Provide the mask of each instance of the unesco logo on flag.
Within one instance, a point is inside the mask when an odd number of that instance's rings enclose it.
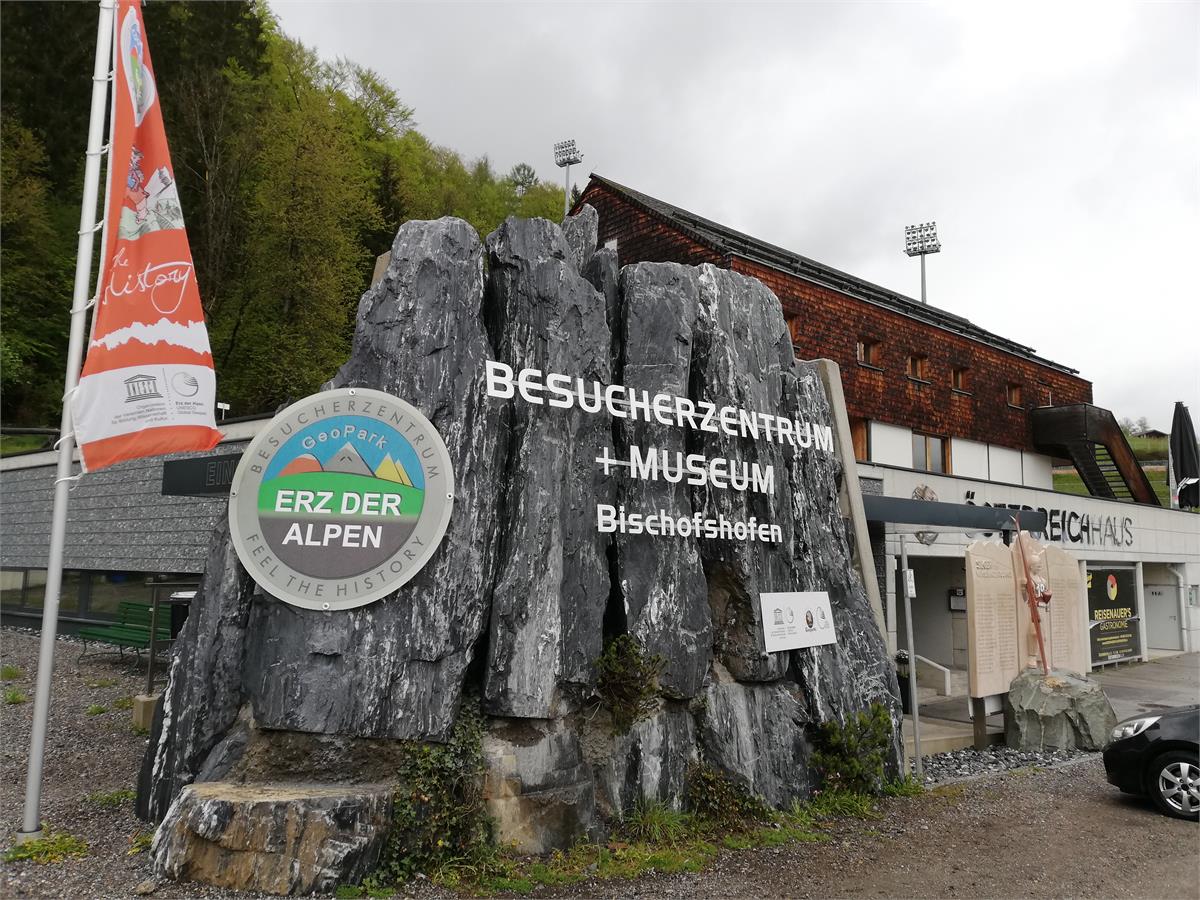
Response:
[[[453,472],[448,452],[437,430],[418,410],[396,397],[374,390],[355,388],[321,392],[289,407],[256,436],[244,454],[232,481],[229,519],[234,545],[245,568],[266,592],[293,605],[320,610],[347,609],[373,602],[396,590],[419,572],[444,537],[453,505]]]

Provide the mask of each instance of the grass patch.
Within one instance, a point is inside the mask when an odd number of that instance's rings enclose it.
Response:
[[[148,736],[150,732],[150,729],[136,724],[131,724],[131,730],[135,735],[142,736]]]
[[[88,706],[85,710],[85,714],[91,716],[101,715],[108,712],[108,708],[100,704],[94,703]]]
[[[0,435],[0,456],[35,450],[48,449],[54,440],[54,436],[42,435]]]
[[[118,684],[118,680],[114,678],[101,678],[88,683],[88,686],[92,688],[104,688],[113,687]]]
[[[1053,477],[1053,489],[1060,492],[1090,497],[1090,493],[1076,472],[1070,472],[1054,472]],[[1169,484],[1167,474],[1164,469],[1150,469],[1144,471],[1156,495],[1163,506],[1169,506]]]
[[[14,666],[6,664],[0,667],[0,680],[7,682],[13,681],[22,678],[23,674],[21,670]]]
[[[140,854],[149,851],[155,834],[151,831],[138,831],[133,834],[130,839],[130,846],[127,855],[131,856]]]
[[[880,791],[883,796],[895,797],[902,796],[907,797],[918,796],[924,793],[924,787],[921,781],[912,775],[907,775],[901,778],[885,781]]]
[[[87,856],[89,846],[82,840],[66,832],[58,832],[44,826],[43,837],[15,845],[6,851],[3,858],[5,862],[29,861],[41,865],[53,864],[69,858]]]
[[[131,710],[134,705],[134,701],[132,697],[121,697],[112,701],[112,708],[119,710]]]
[[[691,818],[687,813],[677,810],[658,800],[645,800],[637,804],[626,816],[620,827],[620,833],[632,842],[637,842],[673,846],[686,840],[692,830]]]
[[[929,793],[940,798],[950,800],[956,800],[961,798],[965,793],[965,785],[958,783],[941,785],[931,789]]]
[[[135,799],[137,792],[127,789],[104,792],[99,791],[88,794],[85,799],[89,802],[102,807],[115,808]]]
[[[838,788],[834,788],[815,793],[807,805],[811,814],[818,819],[834,819],[847,818],[870,819],[880,818],[876,808],[876,800],[873,796]]]
[[[15,687],[10,686],[5,689],[4,694],[4,703],[8,705],[14,705],[26,703],[28,699],[24,693]]]

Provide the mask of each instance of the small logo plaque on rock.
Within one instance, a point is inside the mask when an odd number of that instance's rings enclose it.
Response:
[[[292,605],[321,610],[349,609],[377,601],[417,575],[442,540],[452,513],[454,489],[452,465],[446,446],[432,424],[415,408],[396,397],[366,388],[344,388],[313,395],[285,409],[250,443],[233,478],[229,511],[230,530],[239,559],[264,591]]]

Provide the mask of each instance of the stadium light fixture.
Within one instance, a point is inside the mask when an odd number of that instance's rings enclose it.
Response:
[[[910,257],[919,256],[921,260],[921,303],[927,303],[926,294],[926,283],[925,260],[926,255],[940,252],[941,246],[936,233],[936,222],[905,226],[905,252]]]
[[[570,166],[581,162],[584,156],[577,148],[574,139],[554,143],[555,164],[559,167],[565,169],[564,208],[564,220],[569,213],[570,203]]]

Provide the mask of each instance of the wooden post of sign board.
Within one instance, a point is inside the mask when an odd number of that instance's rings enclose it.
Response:
[[[987,726],[986,699],[981,697],[970,697],[972,715],[974,748],[981,751],[987,749],[989,745]]]
[[[843,391],[839,365],[834,360],[818,359],[815,363],[823,383],[831,408],[836,449],[842,463],[844,474],[839,492],[842,515],[850,520],[854,540],[853,559],[859,571],[880,631],[886,641],[888,634],[863,503],[847,410]]]

